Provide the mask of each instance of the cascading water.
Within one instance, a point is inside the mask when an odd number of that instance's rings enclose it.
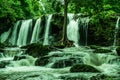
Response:
[[[85,17],[83,18],[79,18],[80,24],[79,23],[80,29],[79,28],[80,38],[80,44],[83,45],[87,46],[87,42],[88,32],[88,24],[90,20],[89,17]]]
[[[76,20],[73,19],[74,14],[68,14],[68,18],[70,22],[69,23],[67,26],[67,38],[70,40],[74,41],[74,45],[77,46],[79,46],[79,40],[78,42],[79,38],[78,28],[79,30],[78,25],[78,19]]]
[[[49,15],[47,20],[46,23],[47,21],[46,26],[44,37],[44,40],[43,45],[49,45],[49,34],[50,22],[52,17],[52,13],[51,15]]]
[[[17,41],[17,45],[21,46],[22,45],[26,45],[27,43],[27,39],[29,27],[32,27],[32,19],[28,19],[30,20],[23,20],[21,26],[19,33],[18,40]]]
[[[80,17],[80,18],[75,20],[73,19],[74,15],[75,14],[69,14],[71,13],[68,14],[69,24],[67,26],[67,35],[68,39],[74,41],[74,45],[76,46],[83,45],[87,46],[87,42],[88,32],[88,24],[90,19],[88,18],[90,17],[83,17],[85,18]]]
[[[120,17],[118,17],[115,28],[114,41],[113,46],[117,46],[118,44],[118,35],[119,27],[119,23]]]
[[[37,20],[35,24],[35,26],[33,30],[31,41],[30,43],[34,43],[38,42],[39,38],[39,34],[41,31],[41,27],[40,26],[41,22],[41,18],[37,19]]]
[[[12,32],[11,39],[8,41],[11,42],[12,45],[16,45],[17,37],[19,24],[20,24],[20,20],[19,22],[18,20],[13,29],[13,34]]]
[[[9,29],[9,30],[5,32],[2,34],[1,33],[0,40],[2,43],[6,41],[7,40],[9,35],[10,35],[11,29]]]

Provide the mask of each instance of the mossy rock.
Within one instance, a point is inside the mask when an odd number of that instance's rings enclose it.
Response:
[[[34,57],[39,57],[44,56],[48,54],[49,51],[50,53],[51,49],[50,50],[49,46],[43,46],[42,44],[35,43],[28,45],[21,48],[26,48],[27,49],[25,53],[26,53]]]
[[[70,72],[101,72],[99,71],[93,67],[89,65],[83,64],[77,64],[73,66],[72,66],[70,70]]]
[[[10,63],[9,59],[7,62],[7,60],[5,61],[0,61],[0,68],[5,68],[6,66],[6,65],[10,64]]]
[[[44,57],[46,56],[42,57],[39,57],[35,62],[35,66],[44,66],[48,64],[49,62],[49,57]]]
[[[106,53],[113,52],[111,50],[107,49],[96,49],[92,52],[97,53]]]
[[[92,45],[90,45],[91,50],[92,49],[96,49],[100,48],[100,46]]]
[[[120,55],[120,47],[119,45],[116,49],[116,51],[119,57]]]
[[[1,49],[5,48],[5,44],[4,43],[0,43],[0,52],[3,52],[3,50]]]

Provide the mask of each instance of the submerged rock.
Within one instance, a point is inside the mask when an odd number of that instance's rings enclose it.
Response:
[[[72,66],[70,70],[70,72],[101,72],[99,71],[93,67],[89,65],[83,64],[77,64],[73,66]]]
[[[35,66],[44,66],[48,64],[49,62],[49,57],[42,57],[38,58],[35,62]]]

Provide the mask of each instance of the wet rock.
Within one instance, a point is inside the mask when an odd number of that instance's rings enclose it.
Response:
[[[82,58],[70,58],[66,59],[62,59],[57,61],[53,64],[52,68],[62,68],[71,66],[78,63],[82,63],[84,62],[80,59]]]
[[[35,66],[44,66],[48,64],[49,62],[49,57],[42,57],[38,58],[35,62]]]
[[[24,52],[34,57],[39,57],[47,55],[49,51],[50,53],[51,49],[50,51],[49,46],[43,46],[42,44],[35,43],[28,45],[21,48],[27,48],[26,52]]]
[[[19,56],[14,56],[14,60],[13,58],[14,61],[24,59],[26,59],[26,56],[25,55],[21,55]]]
[[[100,46],[92,45],[88,46],[92,49],[96,49],[100,48]]]
[[[8,60],[4,60],[6,61],[0,61],[0,68],[5,68],[6,66],[6,65],[10,64],[10,61]]]
[[[118,56],[120,56],[120,46],[116,48],[116,53],[117,51]]]
[[[96,49],[92,52],[97,53],[106,53],[113,52],[111,50],[107,49]]]
[[[73,66],[72,66],[70,70],[70,72],[100,72],[98,70],[93,67],[89,65],[83,64],[77,64]]]

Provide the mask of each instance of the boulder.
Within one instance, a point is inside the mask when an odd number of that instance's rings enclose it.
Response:
[[[82,58],[70,58],[66,59],[62,59],[55,62],[52,66],[52,68],[62,68],[71,66],[75,64],[82,63],[83,63],[81,59]]]
[[[41,44],[37,43],[33,43],[33,44],[28,45],[21,48],[26,48],[27,49],[25,53],[26,53],[34,57],[39,57],[47,55],[49,51],[50,53],[51,49],[50,51],[49,46],[44,46]]]
[[[89,65],[83,64],[77,64],[73,66],[72,66],[70,70],[70,72],[99,72],[97,69]]]
[[[6,65],[10,64],[10,61],[8,60],[3,60],[5,61],[0,61],[0,68],[5,68],[6,66]]]
[[[38,58],[35,62],[35,66],[44,66],[48,64],[49,62],[49,57],[42,57]]]

